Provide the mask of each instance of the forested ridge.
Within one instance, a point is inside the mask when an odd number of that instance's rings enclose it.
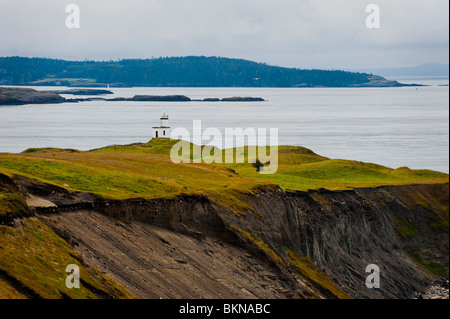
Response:
[[[72,61],[44,58],[6,57],[0,57],[0,85],[48,85],[87,86],[91,85],[134,86],[212,87],[338,87],[363,86],[373,81],[374,76],[366,73],[359,73],[336,70],[311,70],[273,66],[241,59],[233,59],[216,57],[190,56],[188,57],[172,57],[149,59],[127,59],[116,61]],[[377,81],[386,79],[377,77]]]

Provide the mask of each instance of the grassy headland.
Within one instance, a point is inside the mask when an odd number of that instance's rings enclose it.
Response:
[[[184,194],[202,194],[219,204],[229,208],[237,215],[245,214],[251,207],[246,194],[262,189],[280,187],[284,189],[304,191],[324,188],[332,190],[390,185],[433,184],[449,183],[449,175],[429,170],[413,170],[406,168],[393,169],[374,164],[343,160],[334,160],[318,155],[306,148],[281,145],[278,149],[278,171],[271,175],[263,175],[258,172],[258,165],[248,163],[249,147],[235,149],[235,154],[244,154],[245,163],[222,164],[188,163],[175,164],[171,161],[170,152],[176,141],[165,139],[154,139],[149,142],[123,146],[114,146],[88,151],[79,151],[71,149],[31,148],[20,154],[0,153],[0,194],[0,215],[20,215],[28,210],[27,204],[13,181],[13,175],[21,175],[73,191],[89,192],[101,198],[114,199],[143,198],[169,198]],[[85,263],[80,255],[48,225],[36,217],[16,219],[13,227],[0,225],[0,298],[105,298],[133,298],[126,290],[103,273]],[[287,258],[283,261],[279,255],[255,233],[235,228],[277,264],[290,265],[313,286],[331,296],[343,298],[349,297],[306,256],[301,256],[285,247]],[[67,274],[63,271],[68,264],[79,264],[83,280],[81,289],[69,289],[64,285]],[[403,236],[414,236],[420,231],[412,223],[399,217],[394,222]],[[438,273],[442,272],[437,263],[426,262],[417,251],[413,253],[414,260]],[[432,221],[438,228],[448,227],[448,207],[441,210],[447,214]],[[192,150],[197,146],[184,142]],[[318,198],[326,206],[328,201]],[[218,153],[224,156],[225,150]]]
[[[393,169],[374,164],[345,160],[336,160],[323,157],[306,148],[289,146],[278,147],[279,161],[277,173],[270,175],[261,175],[254,164],[248,163],[248,147],[235,149],[235,153],[244,153],[245,163],[222,164],[188,163],[174,164],[170,158],[170,150],[177,141],[162,139],[154,139],[145,144],[135,144],[127,146],[113,146],[90,151],[82,151],[55,149],[30,149],[20,154],[0,154],[0,173],[15,174],[21,175],[59,186],[69,190],[89,192],[101,197],[111,199],[173,197],[182,194],[204,194],[223,204],[245,208],[241,195],[262,187],[271,187],[277,185],[284,189],[304,191],[323,188],[333,190],[390,185],[449,183],[449,174],[426,170],[413,170],[406,168]]]

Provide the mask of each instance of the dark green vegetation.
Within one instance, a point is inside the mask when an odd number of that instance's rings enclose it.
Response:
[[[429,262],[424,260],[421,256],[417,247],[415,247],[412,252],[411,255],[412,260],[423,266],[436,275],[446,275],[447,273],[447,269],[439,263],[437,262]]]
[[[20,215],[24,214],[27,210],[27,206],[24,200],[18,193],[3,186],[0,186],[0,216],[4,216],[9,214],[16,215]]]
[[[403,84],[366,73],[358,73],[342,71],[308,70],[272,66],[240,59],[233,59],[214,57],[192,57],[179,57],[148,59],[143,60],[137,59],[114,61],[68,61],[52,59],[38,58],[6,57],[0,58],[0,85],[47,85],[80,86],[133,86],[203,87],[349,87],[372,86],[402,86]]]

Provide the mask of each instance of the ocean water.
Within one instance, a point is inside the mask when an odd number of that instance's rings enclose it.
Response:
[[[55,147],[87,150],[115,144],[128,144],[138,142],[146,142],[152,138],[152,126],[159,126],[159,117],[165,111],[170,117],[171,128],[182,127],[192,131],[193,120],[202,120],[202,128],[215,127],[224,132],[225,128],[278,128],[278,145],[297,145],[306,147],[321,155],[333,158],[348,159],[374,163],[394,168],[405,166],[415,169],[429,169],[449,173],[449,95],[447,78],[403,78],[401,82],[429,84],[425,87],[377,88],[187,88],[111,88],[114,94],[106,97],[131,97],[137,94],[160,95],[182,94],[194,99],[218,97],[242,96],[263,97],[266,102],[115,102],[97,101],[73,103],[12,106],[0,106],[0,152],[17,153],[32,147]],[[56,88],[34,87],[39,90]]]

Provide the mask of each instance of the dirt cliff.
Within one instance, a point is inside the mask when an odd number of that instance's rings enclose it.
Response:
[[[411,298],[415,292],[423,292],[436,279],[448,276],[448,224],[449,184],[400,186],[334,191],[289,192],[278,189],[263,189],[246,197],[250,208],[245,214],[238,215],[202,195],[180,196],[169,199],[145,199],[113,200],[99,199],[87,193],[76,193],[15,175],[12,179],[3,178],[2,183],[16,189],[27,201],[30,208],[26,214],[0,216],[1,223],[12,225],[16,219],[33,216],[46,224],[77,251],[86,263],[102,271],[138,298]],[[380,267],[380,289],[366,288],[366,266],[374,263]]]

